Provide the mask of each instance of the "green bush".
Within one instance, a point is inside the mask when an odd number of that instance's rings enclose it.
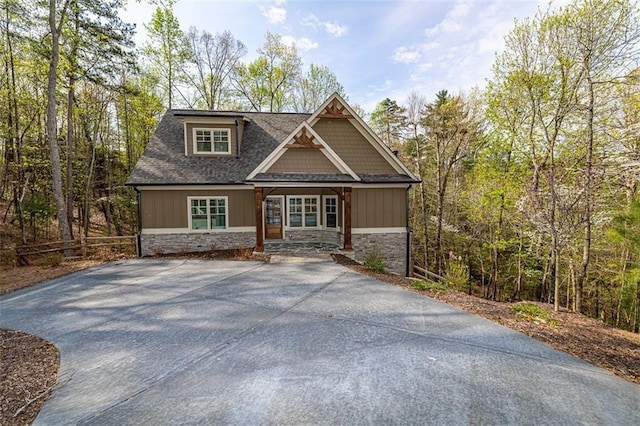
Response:
[[[447,291],[447,287],[444,283],[436,282],[429,280],[421,280],[412,282],[412,286],[417,289],[422,291],[426,291],[428,290],[433,291],[437,293],[442,293]]]
[[[469,279],[470,277],[467,265],[463,261],[461,258],[452,257],[450,261],[447,266],[447,269],[445,273],[445,281],[447,285],[454,288],[458,290],[464,290],[468,285]]]
[[[551,318],[548,311],[531,302],[521,302],[511,306],[510,310],[514,312],[517,317],[525,319],[530,322],[548,324],[554,326],[558,326],[559,322]]]
[[[366,253],[364,259],[364,266],[370,270],[375,272],[382,273],[386,273],[387,267],[386,263],[384,261],[384,257],[382,253],[378,247],[375,247],[374,249]]]

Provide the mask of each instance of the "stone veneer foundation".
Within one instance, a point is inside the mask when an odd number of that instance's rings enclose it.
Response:
[[[358,234],[352,234],[352,244],[355,261],[364,262],[367,254],[377,249],[382,253],[388,272],[393,272],[405,276],[407,272],[407,233],[380,233]]]
[[[253,248],[256,244],[256,237],[255,232],[220,232],[218,233],[183,233],[161,234],[141,234],[141,256],[148,256],[158,254],[181,253],[215,250],[222,250],[244,248]]]

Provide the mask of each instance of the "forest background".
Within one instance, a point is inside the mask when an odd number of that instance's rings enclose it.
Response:
[[[451,286],[493,300],[536,300],[566,307],[631,331],[640,332],[640,67],[640,12],[637,2],[625,0],[576,0],[515,23],[496,59],[488,86],[465,93],[411,93],[405,100],[383,99],[370,114],[355,105],[355,109],[423,182],[412,189],[410,204],[414,262],[444,277]],[[135,28],[118,18],[122,0],[1,0],[0,147],[0,200],[2,228],[0,247],[19,246],[51,239],[66,241],[88,234],[93,220],[99,218],[111,235],[133,235],[137,230],[135,195],[124,183],[167,108],[313,112],[333,91],[349,98],[334,73],[322,64],[304,64],[295,47],[285,44],[279,34],[267,33],[256,59],[246,62],[247,47],[230,32],[212,33],[193,27],[184,31],[173,13],[171,1],[160,1],[146,29],[148,37],[143,46],[134,46]]]

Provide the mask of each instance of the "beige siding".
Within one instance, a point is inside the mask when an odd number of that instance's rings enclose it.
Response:
[[[403,188],[376,188],[372,189],[364,188],[354,188],[352,195],[352,224],[353,228],[383,228],[406,227],[406,190]]]
[[[265,173],[301,173],[326,174],[341,173],[336,167],[319,149],[289,148]]]
[[[209,156],[235,156],[237,152],[236,130],[234,123],[221,123],[219,124],[202,122],[204,123],[186,123],[186,139],[187,137],[186,145],[187,155],[190,156],[194,155],[193,137],[193,133],[194,128],[201,129],[225,129],[230,131],[230,141],[229,139],[231,154],[198,154],[196,155]]]
[[[252,189],[248,190],[211,191],[207,190],[168,190],[164,191],[143,189],[141,193],[142,197],[142,228],[188,228],[188,219],[189,207],[187,201],[188,197],[228,196],[228,209],[229,227],[255,226],[254,193]]]
[[[313,128],[322,138],[351,169],[357,174],[361,173],[366,174],[398,174],[395,170],[351,123],[348,119],[331,119],[323,118],[318,121]]]

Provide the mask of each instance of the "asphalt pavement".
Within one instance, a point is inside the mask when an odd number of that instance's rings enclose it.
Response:
[[[138,424],[296,424],[356,425],[361,424],[571,424],[640,425],[640,387],[504,327],[417,294],[362,275],[326,260],[263,263],[177,259],[139,259],[110,263],[0,297],[0,327],[26,331],[54,342],[61,352],[61,368],[55,390],[34,424],[94,424],[115,425]]]

